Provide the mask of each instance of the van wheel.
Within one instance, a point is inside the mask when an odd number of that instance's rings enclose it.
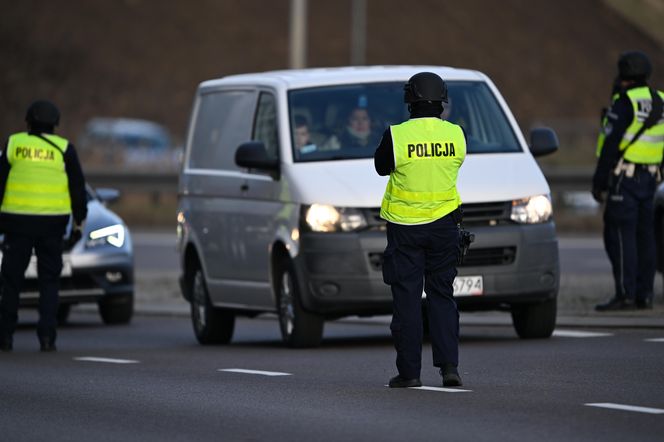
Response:
[[[134,307],[134,297],[133,292],[120,294],[108,295],[102,298],[98,302],[98,306],[100,315],[104,323],[108,325],[128,324],[132,319]]]
[[[514,328],[520,338],[525,339],[550,338],[555,328],[557,309],[557,300],[554,298],[538,304],[522,305],[512,305],[511,310]]]
[[[281,263],[276,273],[277,302],[279,323],[282,337],[285,344],[293,348],[317,347],[321,343],[324,325],[324,319],[317,315],[304,311],[301,304],[299,288],[291,260]]]
[[[227,309],[217,308],[212,305],[210,301],[202,270],[197,268],[190,283],[191,303],[190,302],[192,323],[195,335],[199,343],[204,345],[213,344],[226,344],[231,341],[234,329],[235,321],[235,315],[233,311]]]

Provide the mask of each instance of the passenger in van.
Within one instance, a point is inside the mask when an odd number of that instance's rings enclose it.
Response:
[[[342,148],[349,147],[374,147],[377,137],[372,128],[372,121],[367,107],[356,107],[349,113],[346,126],[339,138],[339,142]]]
[[[316,151],[317,147],[316,144],[312,143],[309,128],[309,124],[306,118],[300,115],[296,115],[294,118],[294,139],[296,148],[299,154],[307,154]]]

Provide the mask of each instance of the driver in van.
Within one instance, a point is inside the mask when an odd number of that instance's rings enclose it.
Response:
[[[372,129],[372,121],[368,109],[365,107],[354,107],[348,115],[346,127],[343,132],[339,137],[339,141],[342,147],[373,147],[372,143],[378,137],[374,137],[375,133]]]

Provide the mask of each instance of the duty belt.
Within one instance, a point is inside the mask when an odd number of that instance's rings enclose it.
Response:
[[[657,177],[659,182],[660,178],[660,168],[659,164],[640,164],[628,162],[621,158],[620,160],[614,169],[614,175],[618,176],[619,175],[624,172],[624,176],[628,178],[633,177],[636,169],[639,168],[646,170],[652,175]]]

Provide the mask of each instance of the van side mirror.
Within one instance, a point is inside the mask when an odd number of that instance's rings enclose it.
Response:
[[[241,144],[236,151],[235,156],[235,161],[238,166],[250,169],[255,169],[270,172],[272,176],[279,171],[279,158],[274,158],[269,156],[263,142],[257,141],[250,141]]]
[[[530,151],[534,157],[549,155],[557,150],[559,146],[559,142],[556,133],[550,128],[543,127],[541,128],[535,128],[530,131]]]

